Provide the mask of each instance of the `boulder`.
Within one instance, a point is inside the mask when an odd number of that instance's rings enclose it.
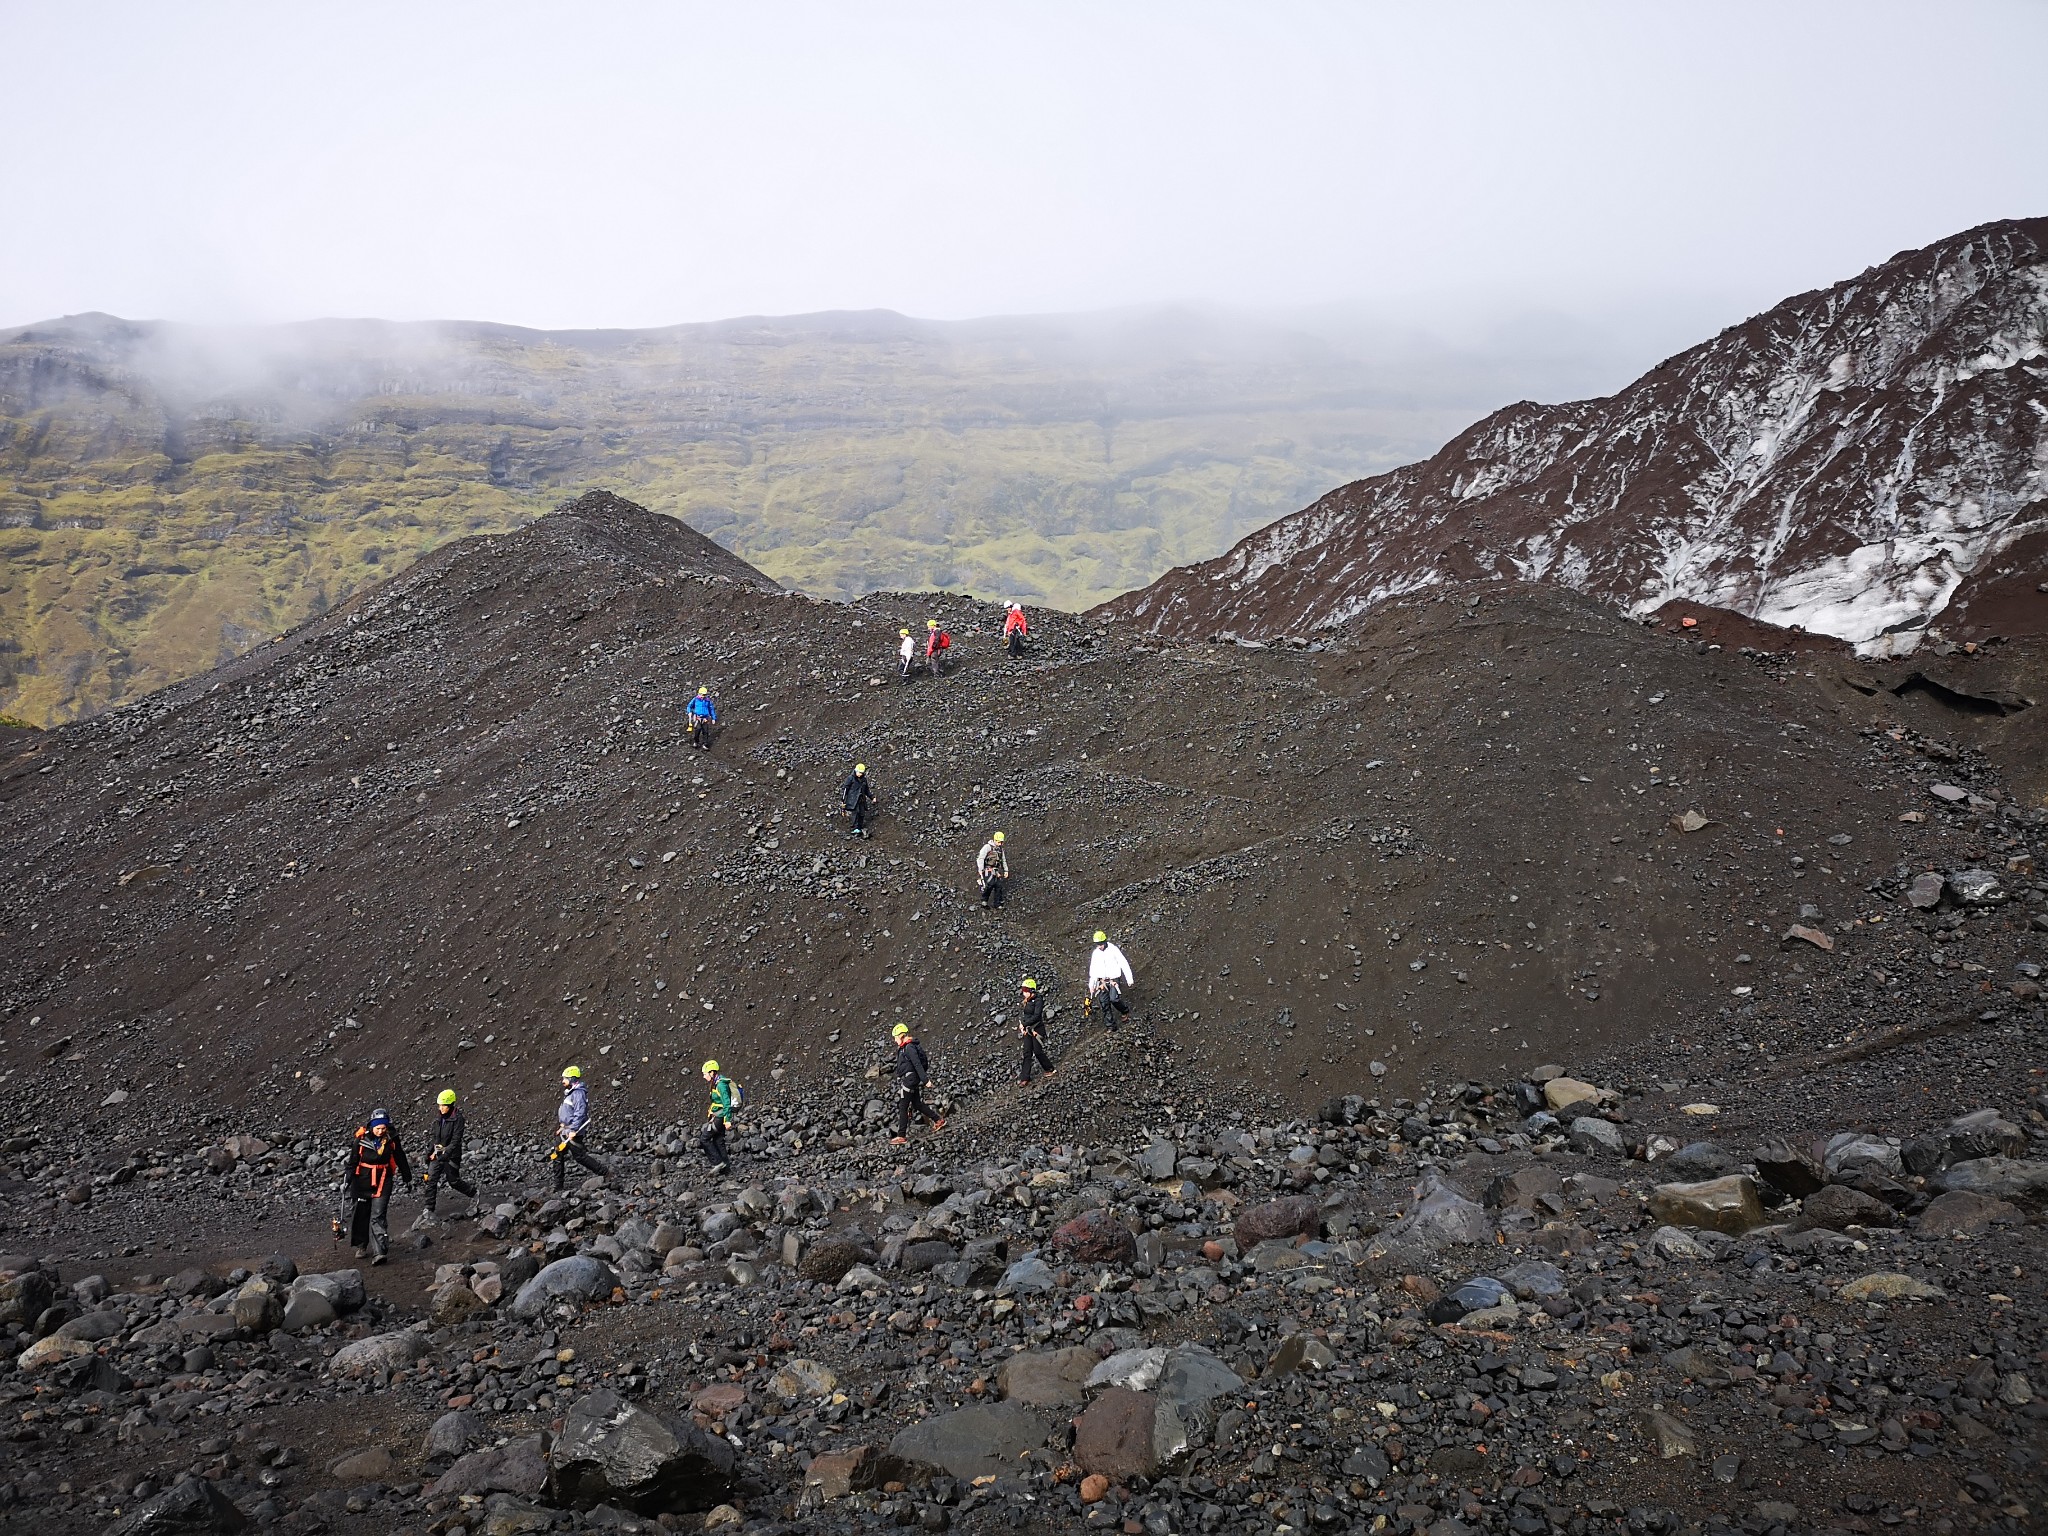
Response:
[[[616,1273],[601,1260],[585,1255],[572,1255],[554,1261],[542,1268],[519,1289],[510,1309],[514,1316],[528,1321],[540,1316],[557,1300],[582,1304],[608,1298],[619,1283]]]
[[[1954,1164],[1929,1180],[1929,1186],[1942,1192],[1959,1191],[1985,1195],[2004,1200],[2035,1201],[2048,1199],[2048,1162],[2027,1161],[1995,1157],[1969,1160]]]
[[[1564,1076],[1556,1076],[1541,1084],[1546,1106],[1552,1113],[1561,1113],[1567,1109],[1580,1106],[1590,1107],[1597,1104],[1602,1098],[1601,1090],[1593,1085],[1580,1080]]]
[[[1692,1430],[1670,1413],[1660,1410],[1647,1410],[1640,1415],[1639,1424],[1646,1442],[1655,1449],[1659,1457],[1666,1460],[1697,1457],[1699,1449],[1697,1440]]]
[[[450,1411],[439,1416],[430,1428],[423,1442],[423,1455],[429,1459],[452,1459],[462,1457],[488,1437],[482,1420],[468,1409]]]
[[[31,1373],[66,1360],[94,1354],[94,1346],[91,1342],[65,1336],[59,1331],[33,1343],[16,1358],[16,1368],[25,1373]]]
[[[1002,1398],[1032,1407],[1052,1409],[1078,1405],[1085,1400],[1085,1387],[1091,1373],[1100,1362],[1096,1352],[1083,1346],[1011,1355],[998,1369],[997,1382]]]
[[[1415,1187],[1415,1203],[1409,1214],[1386,1228],[1373,1243],[1373,1253],[1388,1254],[1403,1246],[1482,1243],[1492,1240],[1493,1227],[1483,1208],[1440,1179],[1434,1171],[1426,1171]]]
[[[900,1267],[907,1273],[914,1274],[927,1272],[938,1266],[952,1262],[958,1256],[951,1244],[938,1240],[925,1240],[906,1244],[900,1253]]]
[[[1240,1250],[1246,1252],[1261,1242],[1318,1236],[1321,1221],[1319,1202],[1311,1197],[1303,1195],[1284,1197],[1247,1207],[1238,1214],[1234,1228],[1234,1235]]]
[[[1668,1181],[1700,1181],[1722,1176],[1735,1171],[1735,1161],[1723,1147],[1713,1141],[1697,1141],[1686,1145],[1658,1160],[1658,1170]]]
[[[39,1269],[26,1269],[12,1279],[0,1284],[0,1325],[17,1324],[29,1328],[43,1312],[53,1304],[54,1287],[50,1276]]]
[[[1823,1156],[1823,1169],[1830,1180],[1841,1180],[1867,1168],[1892,1178],[1900,1177],[1905,1171],[1901,1151],[1883,1138],[1858,1132],[1843,1132],[1829,1138]]]
[[[327,1297],[312,1289],[297,1289],[292,1292],[283,1310],[281,1325],[285,1331],[294,1334],[309,1332],[337,1321],[338,1313]]]
[[[549,1454],[550,1481],[554,1502],[582,1510],[613,1503],[643,1514],[710,1509],[723,1501],[732,1491],[736,1454],[728,1442],[697,1427],[627,1402],[613,1391],[594,1392],[572,1404]]]
[[[1196,1413],[1216,1397],[1241,1392],[1246,1384],[1238,1374],[1205,1346],[1189,1343],[1166,1347],[1124,1349],[1102,1360],[1089,1374],[1085,1383],[1089,1388],[1112,1387],[1156,1393],[1173,1402],[1184,1418]]]
[[[381,1446],[373,1446],[340,1458],[332,1463],[328,1469],[330,1475],[343,1484],[352,1485],[382,1482],[389,1479],[397,1464],[389,1450]]]
[[[1171,1179],[1175,1174],[1178,1162],[1178,1149],[1173,1142],[1154,1140],[1133,1159],[1138,1169],[1145,1178],[1156,1182]]]
[[[1826,1177],[1816,1160],[1778,1140],[1756,1150],[1752,1160],[1760,1178],[1787,1196],[1802,1199],[1825,1186]]]
[[[367,1299],[360,1269],[351,1268],[323,1273],[301,1274],[291,1285],[292,1294],[309,1291],[325,1298],[338,1314],[359,1309]]]
[[[1954,1190],[1938,1195],[1918,1217],[1917,1229],[1923,1236],[1942,1237],[1980,1232],[1999,1224],[2016,1223],[2024,1218],[2019,1208],[2003,1200],[1966,1190]]]
[[[249,1523],[238,1507],[209,1479],[194,1478],[168,1488],[104,1529],[104,1536],[167,1536],[171,1533],[214,1532],[238,1532]]]
[[[94,1343],[117,1337],[126,1327],[124,1314],[119,1309],[109,1308],[87,1312],[61,1325],[56,1331],[59,1336]]]
[[[1948,891],[1955,900],[1966,906],[1977,907],[1988,907],[2002,904],[2010,898],[1999,876],[1991,871],[1973,868],[1951,873],[1947,880]]]
[[[1547,1198],[1560,1204],[1564,1198],[1562,1180],[1555,1170],[1540,1164],[1531,1164],[1512,1173],[1496,1177],[1486,1191],[1485,1204],[1491,1207],[1534,1210]]]
[[[1626,1143],[1620,1128],[1612,1122],[1595,1116],[1581,1116],[1571,1121],[1568,1131],[1568,1139],[1573,1148],[1583,1154],[1602,1154],[1619,1157],[1627,1155]]]
[[[1113,1483],[1153,1477],[1188,1446],[1187,1431],[1172,1403],[1160,1395],[1116,1387],[1103,1392],[1074,1423],[1073,1461],[1086,1473],[1107,1477]]]
[[[873,1247],[864,1234],[851,1232],[821,1237],[804,1252],[797,1271],[803,1279],[826,1284],[835,1284],[855,1265],[872,1260],[875,1256]]]
[[[1880,1272],[1858,1277],[1841,1286],[1837,1292],[1838,1299],[1848,1301],[1939,1299],[1947,1294],[1939,1287],[1905,1274]]]
[[[2021,1158],[2028,1149],[2029,1142],[2025,1131],[1993,1109],[1988,1108],[1957,1118],[1947,1127],[1944,1136],[1947,1146],[1946,1162],[1953,1163],[1994,1157]]]
[[[1766,1218],[1755,1182],[1746,1175],[1733,1175],[1701,1182],[1658,1185],[1649,1198],[1650,1211],[1660,1222],[1673,1226],[1705,1229],[1737,1235],[1763,1224]]]
[[[1327,1343],[1311,1335],[1293,1334],[1283,1339],[1260,1374],[1267,1379],[1300,1372],[1317,1371],[1333,1368],[1338,1362],[1337,1356]]]
[[[899,1432],[890,1443],[889,1453],[902,1460],[936,1468],[961,1481],[1017,1473],[1021,1457],[1044,1445],[1053,1425],[1044,1415],[1021,1403],[1006,1402],[965,1407],[932,1416]]]
[[[787,1361],[770,1376],[767,1390],[774,1396],[786,1403],[827,1396],[837,1388],[839,1379],[830,1369],[814,1360],[795,1358]]]
[[[1805,1199],[1798,1216],[1791,1225],[1798,1230],[1822,1228],[1841,1232],[1851,1226],[1870,1228],[1889,1228],[1896,1223],[1895,1213],[1885,1201],[1846,1185],[1837,1184],[1825,1187]]]
[[[840,1450],[825,1452],[813,1458],[806,1467],[803,1498],[812,1503],[832,1500],[877,1487],[893,1469],[892,1459],[877,1451],[875,1447],[864,1444]]]
[[[1057,1255],[1086,1264],[1128,1264],[1136,1257],[1136,1240],[1131,1230],[1107,1210],[1097,1209],[1085,1212],[1059,1227],[1054,1233],[1048,1246]]]
[[[455,1279],[437,1288],[431,1297],[431,1315],[438,1326],[451,1326],[459,1324],[486,1311],[487,1304],[471,1285],[464,1280]]]
[[[1914,909],[1931,910],[1939,905],[1946,890],[1946,878],[1938,872],[1926,871],[1915,876],[1907,886],[1906,900]]]
[[[504,1446],[470,1452],[456,1461],[428,1490],[428,1496],[439,1500],[463,1495],[506,1494],[528,1499],[539,1495],[546,1488],[548,1473],[543,1437],[536,1435],[508,1442]]]
[[[1054,1275],[1048,1264],[1034,1251],[1023,1255],[1008,1266],[997,1285],[997,1294],[1003,1296],[1042,1294],[1054,1288]]]
[[[231,1311],[237,1327],[250,1335],[264,1336],[282,1325],[284,1312],[279,1288],[266,1279],[258,1277],[247,1281],[236,1294]]]
[[[499,1274],[504,1290],[515,1295],[524,1285],[535,1277],[542,1266],[539,1258],[532,1253],[523,1250],[509,1255],[500,1261]]]
[[[425,1336],[408,1329],[376,1335],[347,1344],[332,1357],[328,1364],[328,1374],[337,1379],[367,1379],[408,1366],[425,1356],[428,1348]]]

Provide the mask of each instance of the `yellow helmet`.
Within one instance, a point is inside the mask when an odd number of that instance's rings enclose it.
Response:
[[[580,1079],[583,1075],[580,1067],[572,1064],[564,1068],[561,1075],[565,1080],[572,1079]]]
[[[910,1033],[909,1027],[905,1023],[899,1022],[892,1028],[892,1038],[898,1040],[909,1037]]]
[[[911,632],[908,628],[904,628],[899,631],[900,637],[906,638],[910,637]]]
[[[868,766],[864,762],[856,763],[854,771],[856,775],[864,775]]]
[[[999,844],[1005,842],[1005,834],[999,830],[993,833],[992,837],[992,841]]]
[[[938,629],[938,621],[935,619],[927,619],[926,624],[928,629]]]
[[[720,1063],[714,1059],[705,1061],[702,1065],[701,1072],[706,1075],[712,1075],[720,1071]]]
[[[1034,991],[1038,989],[1038,984],[1034,977],[1025,977],[1021,984],[1023,990],[1030,991]]]
[[[698,695],[701,697],[708,696],[709,688],[705,686],[701,686],[698,690]]]
[[[458,1097],[453,1089],[443,1089],[437,1097],[437,1104],[444,1108],[455,1106]]]
[[[1093,933],[1092,942],[1099,944],[1108,942],[1108,937],[1105,931],[1098,929]]]

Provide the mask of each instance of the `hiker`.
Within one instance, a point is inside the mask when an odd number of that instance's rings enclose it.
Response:
[[[715,1171],[724,1172],[730,1167],[726,1136],[734,1126],[741,1097],[740,1086],[721,1071],[719,1062],[714,1059],[703,1062],[701,1073],[711,1090],[706,1123],[698,1138],[698,1143]]]
[[[1046,1050],[1047,1021],[1043,1002],[1039,995],[1038,984],[1034,978],[1027,977],[1021,982],[1022,1006],[1019,1022],[1019,1032],[1023,1041],[1020,1082],[1027,1087],[1031,1084],[1034,1060],[1047,1077],[1054,1075],[1056,1070]]]
[[[922,1047],[913,1037],[907,1024],[898,1021],[891,1032],[896,1049],[895,1073],[898,1079],[897,1132],[891,1139],[893,1145],[906,1144],[913,1117],[922,1117],[937,1131],[944,1128],[946,1121],[924,1104],[923,1092],[930,1079],[930,1062]]]
[[[424,1188],[424,1209],[414,1226],[423,1227],[435,1225],[437,1199],[444,1184],[471,1200],[474,1216],[478,1194],[477,1187],[463,1180],[461,1168],[466,1132],[465,1116],[457,1106],[457,1095],[453,1089],[443,1089],[438,1096],[434,1144],[422,1177]]]
[[[898,652],[901,662],[902,681],[908,683],[911,679],[917,651],[915,642],[909,629],[905,627],[899,631],[900,637]]]
[[[610,1175],[608,1167],[591,1156],[583,1144],[583,1137],[592,1119],[580,1067],[572,1064],[564,1068],[561,1081],[564,1096],[558,1108],[558,1126],[557,1143],[549,1158],[553,1168],[553,1188],[558,1192],[565,1187],[567,1159],[572,1158],[583,1167],[601,1177]]]
[[[1002,907],[1005,895],[1005,885],[1009,876],[1005,848],[1005,834],[998,829],[982,846],[977,856],[976,867],[981,903],[984,909],[994,909]]]
[[[874,798],[865,763],[857,763],[841,788],[842,803],[850,818],[852,833],[865,839],[870,835],[867,829],[868,818],[872,813]]]
[[[1003,632],[1009,655],[1012,659],[1021,659],[1025,653],[1025,645],[1029,635],[1028,622],[1019,602],[1011,601],[1008,606]]]
[[[373,1266],[387,1263],[389,1242],[388,1211],[394,1173],[411,1190],[414,1181],[411,1167],[387,1112],[377,1107],[356,1131],[345,1157],[339,1216],[333,1222],[333,1233],[338,1240],[346,1229],[356,1257],[368,1255]]]
[[[711,728],[718,723],[716,706],[708,688],[701,686],[686,707],[689,739],[692,745],[700,749],[708,750],[710,745]]]
[[[1119,1016],[1128,1017],[1132,1009],[1122,996],[1124,988],[1134,985],[1134,978],[1128,962],[1120,948],[1110,942],[1104,930],[1096,930],[1093,935],[1094,948],[1090,957],[1088,979],[1090,1001],[1100,1012],[1106,1027],[1117,1028]]]
[[[940,628],[936,619],[928,619],[925,649],[925,658],[934,677],[942,675],[944,659],[952,644],[949,634]]]

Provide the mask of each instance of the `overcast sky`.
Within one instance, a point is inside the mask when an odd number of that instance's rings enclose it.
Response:
[[[0,322],[97,309],[138,317],[257,321],[337,315],[482,318],[541,326],[647,325],[741,314],[877,307],[942,318],[1194,299],[1260,307],[1360,301],[1376,307],[1462,294],[1573,307],[1630,295],[1712,295],[1752,307],[1844,277],[1895,252],[1992,218],[2048,214],[2048,3],[1364,4],[799,5],[117,4],[0,0],[9,64],[0,103]]]

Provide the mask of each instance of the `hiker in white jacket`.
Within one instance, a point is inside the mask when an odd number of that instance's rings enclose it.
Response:
[[[1124,989],[1134,985],[1134,977],[1126,957],[1118,946],[1110,942],[1104,930],[1096,930],[1093,936],[1094,947],[1089,961],[1089,995],[1091,1004],[1099,1010],[1106,1027],[1113,1029],[1132,1011],[1123,996]]]
[[[900,640],[898,651],[902,666],[902,678],[906,683],[910,680],[916,655],[916,645],[909,628],[899,630]]]

